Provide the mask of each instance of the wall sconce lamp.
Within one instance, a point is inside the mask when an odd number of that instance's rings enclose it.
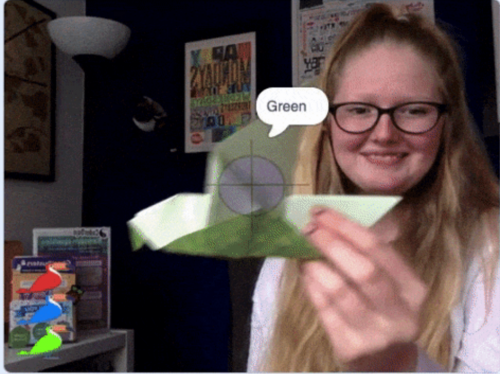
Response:
[[[47,26],[49,34],[56,47],[73,58],[82,68],[86,72],[94,71],[102,73],[103,67],[109,67],[108,62],[120,53],[128,43],[131,32],[130,28],[116,21],[98,17],[77,16],[73,17],[61,17],[49,22]],[[139,129],[145,132],[163,132],[167,129],[166,120],[167,114],[159,104],[148,97],[144,96],[136,103],[132,120]]]
[[[132,119],[135,125],[141,130],[147,132],[155,131],[157,132],[166,130],[167,121],[166,123],[167,114],[160,104],[148,97],[143,96],[136,105]]]
[[[127,44],[130,37],[131,32],[130,28],[116,21],[97,17],[77,16],[75,17],[63,17],[50,21],[47,26],[49,34],[53,42],[60,50],[69,55],[84,68],[83,64],[90,60],[111,60],[123,50]]]

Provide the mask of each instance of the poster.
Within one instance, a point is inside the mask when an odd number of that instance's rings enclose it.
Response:
[[[185,153],[206,152],[211,151],[214,145],[240,130],[255,119],[256,66],[255,39],[255,32],[195,42],[186,43],[185,54]]]
[[[322,70],[328,54],[336,40],[355,15],[372,5],[375,1],[371,0],[346,1],[342,0],[324,0],[314,7],[303,7],[300,0],[293,0],[292,40],[293,46],[293,86],[299,86],[319,75]],[[410,1],[404,0],[388,0],[384,2],[404,8],[404,11],[420,13],[434,21],[434,5],[433,0]]]

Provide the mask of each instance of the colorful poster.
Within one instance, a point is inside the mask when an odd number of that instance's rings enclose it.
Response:
[[[255,117],[255,97],[256,83],[255,60],[255,32],[189,43],[186,43],[185,56],[185,153],[210,152],[215,144],[222,141],[251,122]]]
[[[369,0],[346,1],[342,0],[324,0],[321,4],[310,8],[306,7],[300,9],[300,1],[296,0],[294,4],[294,23],[292,28],[294,49],[293,62],[293,86],[299,86],[319,75],[322,70],[329,52],[339,36],[355,15],[372,5],[375,1]],[[434,5],[433,0],[410,1],[404,0],[386,0],[385,2],[402,8],[402,12],[418,12],[434,21]]]

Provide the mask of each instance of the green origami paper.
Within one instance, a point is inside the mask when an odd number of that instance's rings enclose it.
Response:
[[[152,249],[181,254],[230,258],[259,257],[318,258],[319,254],[299,232],[309,220],[309,210],[314,206],[325,206],[330,207],[365,226],[371,226],[400,201],[401,197],[309,195],[292,195],[294,162],[303,127],[291,126],[279,136],[269,138],[270,127],[257,119],[217,145],[208,156],[205,186],[205,194],[178,194],[138,213],[128,224],[132,246],[135,251],[145,245]],[[271,201],[278,184],[283,186],[275,202]],[[272,174],[280,180],[265,180]],[[241,203],[236,209],[230,204]],[[245,159],[251,166],[245,169]],[[228,181],[232,189],[228,193]]]
[[[314,259],[321,257],[314,247],[300,234],[300,230],[306,225],[310,218],[309,211],[313,206],[324,206],[332,208],[364,226],[371,226],[402,199],[396,196],[342,196],[320,195],[297,195],[287,197],[282,206],[285,208],[239,215],[217,224],[209,224],[209,217],[210,194],[179,194],[139,213],[128,223],[134,250],[146,244],[152,249],[159,249],[179,254],[228,258],[263,257],[276,257]]]
[[[129,232],[133,250],[139,250],[142,246],[147,245],[154,250],[160,249],[169,243],[181,237],[202,229],[208,225],[208,218],[210,202],[210,194],[189,194],[187,193],[174,196],[137,213],[133,219],[128,222]]]

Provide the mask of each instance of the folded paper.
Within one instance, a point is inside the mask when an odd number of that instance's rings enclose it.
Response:
[[[300,234],[300,230],[306,225],[310,218],[309,210],[314,206],[323,206],[332,208],[354,221],[366,226],[371,226],[397,204],[402,198],[397,196],[364,196],[298,195],[288,196],[277,209],[266,211],[260,210],[245,214],[241,214],[220,223],[209,224],[209,213],[212,194],[179,194],[140,212],[128,223],[133,249],[140,249],[145,243],[153,250],[161,249],[172,253],[227,258],[264,257],[278,257],[312,259],[321,257],[314,247]]]
[[[320,254],[299,232],[310,219],[309,212],[313,206],[324,206],[332,208],[354,221],[366,226],[371,226],[400,201],[402,197],[392,196],[370,196],[292,195],[294,163],[302,130],[301,126],[291,126],[283,133],[273,138],[269,137],[270,127],[258,119],[217,145],[208,156],[204,194],[179,194],[139,212],[128,224],[131,242],[134,251],[146,245],[153,250],[164,250],[172,253],[227,258],[261,257],[318,258]]]
[[[139,212],[135,216],[128,224],[132,248],[135,250],[139,249],[145,245],[154,250],[160,249],[176,239],[205,228],[208,224],[208,219],[210,203],[210,194],[192,194],[186,193],[176,195]]]

